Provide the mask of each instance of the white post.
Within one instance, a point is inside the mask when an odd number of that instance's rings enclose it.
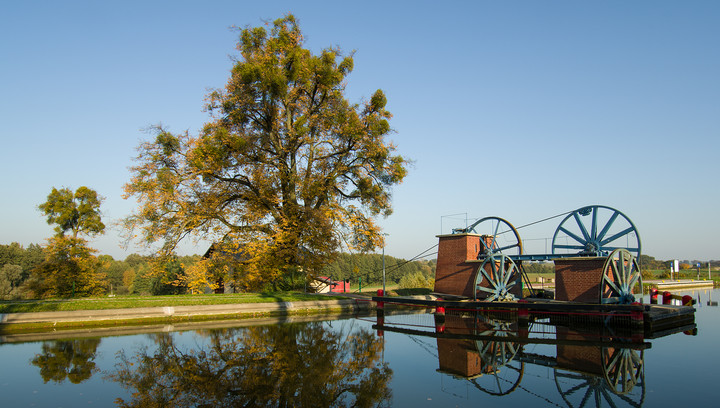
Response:
[[[386,295],[385,289],[386,291],[385,284],[385,246],[383,241],[382,265],[383,267],[383,296],[387,296]]]

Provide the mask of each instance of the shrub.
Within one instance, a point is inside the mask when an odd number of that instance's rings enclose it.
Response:
[[[427,288],[432,289],[434,286],[434,279],[426,276],[420,272],[416,272],[402,276],[399,282],[399,289],[423,288]]]

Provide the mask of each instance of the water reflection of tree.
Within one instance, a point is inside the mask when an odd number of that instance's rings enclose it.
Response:
[[[169,336],[156,337],[158,347],[152,355],[143,349],[131,358],[121,353],[116,372],[108,376],[133,392],[133,401],[118,400],[119,406],[128,407],[246,406],[315,407],[355,406],[364,407],[390,403],[391,393],[388,384],[393,372],[380,359],[381,344],[368,330],[335,331],[320,323],[269,326],[206,332],[210,344],[202,349],[181,351]]]
[[[42,353],[35,356],[31,362],[34,365],[40,368],[40,373],[45,383],[52,381],[60,383],[67,379],[74,384],[78,384],[90,378],[97,370],[94,360],[96,356],[96,352],[97,348],[100,343],[100,339],[84,339],[80,340],[70,340],[47,342],[42,343]]]

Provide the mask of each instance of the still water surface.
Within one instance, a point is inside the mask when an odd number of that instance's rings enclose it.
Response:
[[[482,406],[522,407],[535,406],[576,407],[649,407],[712,404],[715,394],[716,372],[720,356],[720,308],[709,305],[713,299],[720,299],[720,290],[685,291],[700,301],[696,306],[697,336],[678,333],[655,339],[639,339],[630,335],[556,326],[542,321],[529,325],[529,342],[505,341],[523,335],[522,329],[508,322],[449,317],[440,325],[431,315],[414,313],[385,316],[385,329],[380,336],[375,316],[333,320],[245,327],[206,328],[195,330],[18,342],[0,342],[0,394],[3,407],[96,407],[135,406],[139,407],[292,406],[318,407],[329,406],[457,407]]]

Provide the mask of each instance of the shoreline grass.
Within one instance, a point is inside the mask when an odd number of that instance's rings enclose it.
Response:
[[[341,299],[338,297],[299,292],[271,292],[267,293],[206,294],[198,295],[138,296],[134,295],[107,297],[64,299],[44,299],[32,300],[0,301],[0,313],[28,313],[37,312],[93,310],[175,306],[213,305],[244,303],[264,303]]]

